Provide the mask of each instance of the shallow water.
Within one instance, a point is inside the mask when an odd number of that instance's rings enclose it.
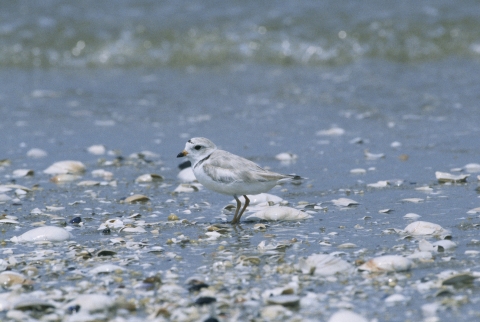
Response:
[[[53,1],[31,7],[10,4],[17,20],[5,15],[0,29],[6,37],[2,37],[0,102],[2,141],[0,157],[11,161],[0,168],[1,184],[16,183],[35,190],[19,197],[12,191],[4,193],[13,198],[2,205],[3,213],[18,217],[19,225],[2,224],[4,257],[12,270],[21,272],[26,266],[37,266],[33,287],[6,288],[2,294],[43,292],[45,298],[53,298],[60,308],[41,311],[27,310],[25,314],[46,319],[46,315],[74,319],[62,306],[78,293],[105,293],[120,303],[123,298],[134,306],[120,305],[96,318],[140,320],[162,308],[158,320],[169,315],[172,320],[204,320],[211,315],[221,320],[267,320],[261,292],[294,282],[300,285],[295,293],[304,301],[278,315],[276,320],[328,320],[339,308],[348,308],[372,321],[465,320],[478,316],[478,282],[457,286],[442,293],[434,287],[421,292],[419,285],[438,279],[436,275],[447,270],[478,272],[478,252],[479,215],[466,212],[479,206],[477,173],[472,173],[466,183],[438,184],[435,171],[465,173],[464,165],[479,162],[478,136],[480,120],[478,82],[478,24],[473,6],[423,2],[420,10],[408,1],[385,9],[371,1],[363,11],[356,5],[341,6],[329,1],[315,16],[316,3],[262,9],[251,3],[225,6],[214,2],[192,7],[186,3],[155,5],[144,2],[124,2],[113,9],[59,5]],[[288,201],[291,207],[302,207],[304,201],[323,209],[309,208],[314,218],[296,222],[269,222],[265,232],[254,230],[254,221],[245,221],[216,240],[207,241],[207,227],[232,218],[221,211],[233,198],[202,189],[198,192],[173,194],[179,182],[176,156],[192,136],[206,136],[223,149],[239,154],[275,171],[299,174],[307,178],[301,185],[283,185],[270,191]],[[420,214],[419,220],[432,222],[450,230],[457,249],[435,254],[432,261],[418,262],[410,271],[373,275],[356,273],[328,278],[306,275],[293,268],[301,258],[317,253],[335,253],[352,265],[379,255],[410,255],[418,246],[418,239],[405,238],[392,229],[404,229],[411,221],[402,218],[406,213]],[[66,222],[74,237],[71,241],[53,245],[14,244],[8,240],[34,227],[39,221],[58,226]],[[56,185],[43,170],[59,160],[80,160],[88,167],[81,180]],[[107,219],[125,219],[140,212],[147,233],[131,234],[112,229],[109,236],[96,229]],[[100,169],[110,170],[117,185],[77,186],[78,181],[94,179],[90,171]],[[128,271],[92,276],[87,271],[103,263],[115,263]],[[268,243],[293,242],[287,249],[265,253],[256,248],[264,239]],[[200,292],[189,292],[185,281],[195,275],[211,287]],[[134,179],[145,173],[156,173],[166,178],[160,183],[139,185]],[[132,193],[148,195],[150,202],[130,205],[120,201]],[[298,154],[296,162],[284,165],[273,157],[282,151]],[[359,205],[343,210],[330,201],[344,197],[357,201]],[[111,152],[96,157],[85,150],[93,144],[103,144]],[[163,281],[150,292],[141,281],[157,274]],[[320,43],[330,56],[316,54],[305,60],[309,47]],[[214,296],[218,302],[204,307],[193,306],[197,297]],[[44,149],[49,155],[35,160],[26,156],[31,147]],[[15,169],[34,169],[34,177],[12,178]],[[318,132],[336,127],[346,130],[342,136],[324,136]],[[391,304],[384,302],[390,294],[402,294],[407,300]],[[101,249],[113,249],[118,255],[105,258],[94,255]],[[159,157],[134,158],[131,154],[146,151],[157,153]],[[392,183],[383,189],[366,186],[383,179]],[[438,311],[430,316],[421,309],[437,302]],[[87,46],[76,57],[74,48],[83,38]],[[78,215],[84,222],[80,227],[67,222]],[[386,156],[372,160],[365,158],[365,151]],[[349,173],[355,167],[367,170],[362,176]],[[30,214],[36,208],[56,217]],[[173,222],[166,218],[173,212],[182,220]],[[432,192],[416,191],[416,187],[431,186]],[[112,243],[117,236],[133,243]],[[6,308],[0,313],[3,319],[13,313]],[[48,211],[47,206],[66,207],[59,211]],[[406,198],[422,198],[420,203],[407,202]],[[337,247],[345,243],[354,243],[354,248]],[[241,256],[254,257],[252,265]],[[160,245],[164,252],[149,252]],[[164,35],[156,42],[148,37]],[[306,301],[315,296],[315,306]]]

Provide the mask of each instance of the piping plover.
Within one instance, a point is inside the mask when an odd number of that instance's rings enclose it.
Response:
[[[178,154],[177,157],[187,157],[191,162],[193,171],[198,181],[206,188],[222,194],[231,195],[235,198],[237,205],[232,224],[237,224],[251,201],[247,198],[247,194],[253,195],[263,193],[269,191],[278,183],[289,180],[298,179],[302,179],[298,176],[280,174],[266,170],[251,161],[223,150],[219,150],[214,143],[205,138],[198,137],[188,140],[183,151]],[[243,195],[245,199],[245,205],[241,208],[241,203],[238,197]]]

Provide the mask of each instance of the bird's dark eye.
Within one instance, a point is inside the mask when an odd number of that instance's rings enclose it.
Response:
[[[196,150],[199,150],[203,147],[201,145],[197,145],[193,148]]]

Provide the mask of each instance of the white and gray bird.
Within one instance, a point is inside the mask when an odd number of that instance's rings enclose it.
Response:
[[[207,139],[198,137],[188,140],[183,151],[178,154],[177,157],[187,157],[191,162],[192,168],[196,178],[200,183],[208,189],[224,194],[233,196],[237,203],[236,209],[232,224],[237,224],[250,202],[246,194],[254,195],[269,191],[276,185],[284,181],[302,179],[298,176],[281,174],[266,170],[251,161],[223,150],[219,150],[214,143]],[[238,197],[243,195],[245,199],[245,205],[241,208],[241,203]]]

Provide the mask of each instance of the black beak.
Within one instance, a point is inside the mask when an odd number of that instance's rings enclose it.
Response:
[[[188,152],[184,150],[178,154],[177,157],[178,158],[185,157],[188,153]]]

